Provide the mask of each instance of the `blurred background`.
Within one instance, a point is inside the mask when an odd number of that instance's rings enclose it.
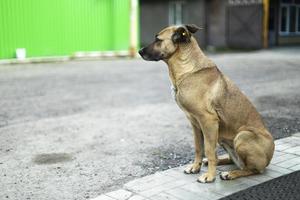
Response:
[[[0,26],[1,30],[0,39],[0,59],[22,58],[64,56],[71,56],[76,57],[110,55],[134,55],[139,46],[143,46],[151,42],[155,34],[163,27],[175,24],[194,23],[204,28],[197,36],[202,48],[213,50],[233,48],[240,49],[258,49],[279,46],[300,44],[300,0],[181,0],[177,1],[171,0],[76,0],[46,0],[42,1],[34,0],[1,0],[0,5]]]
[[[192,23],[205,28],[195,34],[200,46],[224,74],[228,75],[250,99],[258,110],[275,139],[286,137],[300,131],[300,0],[44,0],[0,0],[0,199],[69,200],[83,200],[93,198],[103,193],[122,188],[123,184],[133,179],[178,166],[184,165],[192,161],[194,152],[192,130],[184,114],[177,106],[171,94],[167,68],[164,62],[146,62],[137,55],[137,49],[153,41],[155,34],[168,25]],[[223,149],[218,149],[218,153],[224,153]]]
[[[151,30],[172,24],[191,23],[195,23],[204,28],[203,33],[197,37],[202,47],[222,48],[255,49],[292,44],[299,44],[300,18],[299,10],[300,0],[216,0],[164,1],[149,1],[145,0],[140,2],[140,9],[141,13],[140,17],[141,39],[142,44],[150,42],[150,34],[154,35]],[[153,26],[148,25],[153,24]]]

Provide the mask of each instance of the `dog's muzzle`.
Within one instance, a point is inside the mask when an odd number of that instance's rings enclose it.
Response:
[[[140,55],[143,59],[148,61],[151,60],[148,54],[146,53],[145,48],[145,47],[141,49],[140,48],[139,53]]]
[[[149,49],[148,49],[145,47],[139,50],[140,57],[141,56],[144,60],[151,61],[157,61],[161,60],[161,56],[160,58],[159,54],[151,52],[152,53],[149,53]]]

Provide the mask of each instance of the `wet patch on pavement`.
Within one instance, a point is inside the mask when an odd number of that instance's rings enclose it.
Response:
[[[63,153],[51,153],[49,154],[40,154],[36,155],[33,159],[33,162],[40,165],[53,164],[59,163],[72,161],[73,159],[72,155],[71,154]]]
[[[0,128],[8,125],[7,116],[2,114],[0,114]]]

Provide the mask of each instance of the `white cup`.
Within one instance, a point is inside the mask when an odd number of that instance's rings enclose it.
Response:
[[[26,49],[24,48],[20,48],[16,49],[16,58],[19,60],[24,60],[26,57]]]

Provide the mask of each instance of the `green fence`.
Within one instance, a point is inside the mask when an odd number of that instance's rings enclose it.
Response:
[[[15,58],[15,53],[17,48],[26,48],[27,57],[59,56],[70,55],[78,51],[111,51],[128,50],[130,39],[130,0],[0,0],[0,59]]]

